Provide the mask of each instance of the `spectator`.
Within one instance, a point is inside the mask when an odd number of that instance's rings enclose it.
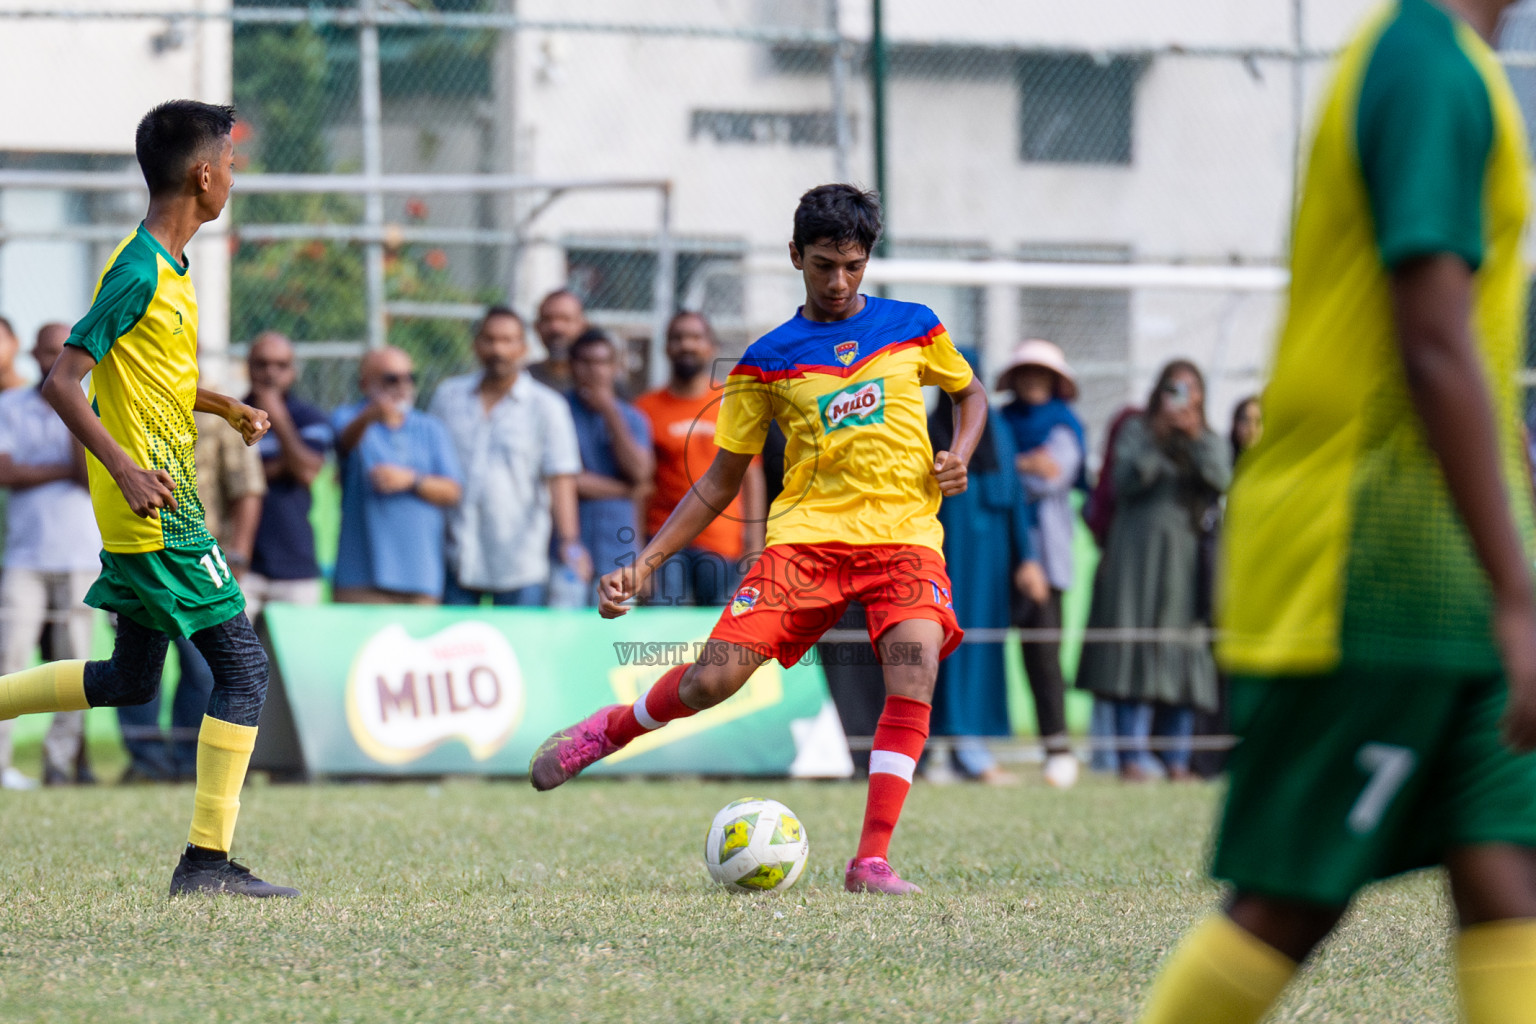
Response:
[[[197,434],[194,451],[198,498],[203,506],[207,529],[217,543],[232,573],[244,586],[267,488],[258,449],[246,446],[241,435],[228,429],[225,420],[217,414],[194,412]],[[163,693],[158,691],[149,703],[117,707],[119,726],[130,761],[121,783],[194,781],[196,777],[198,734],[214,684],[213,675],[202,655],[187,636],[174,637],[179,669],[171,710],[171,728],[168,736],[160,727]]]
[[[535,380],[561,393],[571,389],[570,347],[575,340],[590,328],[581,300],[572,291],[561,289],[549,293],[540,304],[535,329],[546,350],[546,359],[528,369]]]
[[[1089,628],[1154,628],[1186,631],[1198,627],[1198,562],[1200,520],[1216,495],[1224,491],[1230,479],[1230,460],[1225,440],[1209,429],[1204,415],[1204,379],[1192,364],[1179,359],[1164,367],[1144,414],[1126,421],[1115,444],[1113,468],[1116,507],[1090,613]],[[1138,782],[1162,773],[1146,749],[1155,702],[1168,708],[1166,733],[1175,743],[1164,758],[1170,779],[1190,778],[1188,738],[1193,727],[1194,709],[1214,710],[1217,703],[1215,668],[1208,644],[1167,638],[1124,643],[1094,642],[1084,646],[1077,685],[1114,701],[1122,779]]]
[[[1008,425],[997,410],[990,410],[983,433],[969,464],[969,485],[964,493],[944,498],[938,514],[944,529],[944,554],[951,580],[954,611],[962,629],[1006,629],[1017,590],[1026,592],[1030,601],[1045,603],[1049,588],[1032,543],[1028,505],[1014,464],[1017,453]],[[935,732],[956,737],[955,758],[964,775],[988,784],[1017,783],[1017,777],[1002,770],[981,737],[1011,735],[1002,643],[967,643],[960,646],[942,663],[934,700]],[[934,451],[948,450],[953,443],[955,412],[949,394],[941,392],[937,408],[928,421],[929,432]],[[1042,735],[1065,740],[1065,726],[1048,717],[1050,712],[1041,706]],[[1054,712],[1060,717],[1061,696],[1058,691]]]
[[[85,452],[35,386],[0,391],[0,486],[11,491],[0,595],[0,670],[7,674],[27,668],[46,629],[50,653],[57,659],[87,659],[91,652],[93,613],[82,603],[101,566],[97,555],[101,544],[87,487]],[[84,742],[84,711],[56,712],[43,744],[43,782],[48,785],[94,782]],[[49,323],[38,331],[32,354],[44,379],[59,355],[71,330],[67,324]],[[0,788],[30,788],[31,781],[11,767],[10,721],[0,726]]]
[[[1115,506],[1113,479],[1114,450],[1124,424],[1142,413],[1140,406],[1125,406],[1112,418],[1108,425],[1098,477],[1083,506],[1083,518],[1101,554],[1107,545]],[[1093,703],[1089,730],[1092,747],[1090,766],[1094,772],[1118,772],[1119,756],[1113,747],[1116,742],[1114,701],[1095,696]],[[1095,591],[1104,566],[1101,558],[1095,577]]]
[[[1013,623],[1023,629],[1061,630],[1063,593],[1072,586],[1074,575],[1073,552],[1076,517],[1071,502],[1071,490],[1083,484],[1086,443],[1085,430],[1069,403],[1078,393],[1075,376],[1061,349],[1048,341],[1032,340],[1020,344],[998,381],[998,389],[1011,391],[1015,398],[1000,411],[1016,447],[1015,465],[1029,509],[1031,546],[1039,558],[1049,585],[1045,600],[1034,600],[1022,589],[1016,590]],[[1070,749],[1064,707],[1065,682],[1062,671],[1059,641],[1023,643],[1021,653],[1034,700],[1040,733],[1047,756],[1043,772],[1047,783],[1066,789],[1076,782],[1079,764]]]
[[[464,467],[464,499],[449,518],[449,553],[444,602],[451,605],[477,605],[487,596],[498,606],[537,606],[547,602],[552,528],[559,539],[563,562],[584,584],[591,579],[591,561],[581,543],[576,478],[582,466],[570,406],[564,397],[519,370],[527,349],[523,321],[506,306],[491,307],[476,329],[473,348],[482,372],[447,379],[440,385],[431,408],[444,424],[459,463]]]
[[[15,363],[20,350],[20,342],[14,332],[10,321],[4,317],[0,317],[0,392],[7,391],[28,386],[28,382],[16,367]]]
[[[248,613],[254,620],[269,601],[312,606],[320,602],[321,584],[313,531],[310,522],[311,486],[322,469],[334,436],[326,413],[290,394],[297,378],[294,346],[284,335],[266,331],[253,342],[247,359],[251,391],[245,402],[268,413],[272,427],[257,445],[267,486],[248,570],[242,578]]]
[[[582,544],[593,560],[596,575],[633,562],[640,545],[635,495],[649,490],[654,470],[649,422],[634,406],[619,399],[614,388],[619,366],[613,341],[600,331],[588,330],[572,344],[569,355],[575,388],[568,395],[583,467],[576,480]],[[596,605],[596,590],[592,587],[587,604]]]
[[[1202,604],[1202,618],[1209,623],[1214,623],[1214,572],[1222,510],[1220,502],[1213,502],[1207,516],[1206,528],[1201,537],[1200,581]],[[1258,396],[1250,396],[1239,402],[1233,411],[1229,441],[1234,471],[1242,454],[1256,443],[1262,433],[1262,421]],[[1196,713],[1193,731],[1194,737],[1212,737],[1229,735],[1227,691],[1227,678],[1218,671],[1217,708],[1213,711],[1200,710]],[[1198,776],[1208,779],[1218,776],[1225,770],[1228,752],[1222,748],[1194,751],[1191,757],[1191,768]]]
[[[714,431],[719,409],[719,396],[711,387],[711,368],[718,349],[711,325],[701,313],[685,312],[674,315],[667,331],[666,354],[670,364],[670,380],[664,387],[641,396],[635,403],[650,421],[655,457],[655,483],[646,512],[646,534],[653,537],[715,456]],[[661,592],[650,596],[651,603],[720,605],[735,591],[741,576],[743,554],[761,552],[766,518],[762,467],[759,459],[748,472],[740,495],[686,548],[656,575]]]
[[[460,503],[463,479],[449,432],[437,417],[415,410],[415,376],[410,356],[398,348],[386,347],[368,352],[359,366],[359,386],[365,400],[339,408],[332,418],[342,481],[342,515],[333,583],[335,601],[350,603],[437,604],[445,576],[444,543],[446,511]]]

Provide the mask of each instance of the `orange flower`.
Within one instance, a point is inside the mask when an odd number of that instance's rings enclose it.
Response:
[[[429,250],[425,255],[423,261],[427,267],[435,271],[445,271],[448,265],[448,259],[446,253],[441,248]]]

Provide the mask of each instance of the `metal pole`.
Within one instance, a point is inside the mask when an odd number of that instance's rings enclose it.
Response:
[[[382,145],[378,26],[375,19],[377,0],[360,0],[361,26],[359,32],[360,62],[360,111],[364,174],[376,182],[382,174]],[[384,242],[368,241],[365,246],[367,321],[367,338],[370,349],[383,348],[387,339],[385,260]],[[381,232],[384,224],[384,193],[375,185],[365,193],[365,224]]]
[[[849,115],[847,106],[848,60],[847,44],[841,35],[840,0],[831,0],[829,7],[830,28],[838,37],[831,50],[831,94],[834,128],[834,155],[833,170],[835,181],[846,182],[850,179],[849,158],[851,135]]]
[[[672,216],[671,189],[669,185],[659,191],[661,205],[657,241],[657,258],[654,294],[655,317],[648,361],[648,378],[651,387],[660,387],[667,379],[665,351],[667,328],[675,306],[676,254],[672,236]]]
[[[890,214],[891,208],[887,186],[886,165],[886,97],[887,55],[883,24],[883,0],[872,0],[872,59],[871,63],[873,110],[873,137],[876,190],[879,194],[884,212],[885,228],[876,246],[876,255],[882,257],[889,256]]]
[[[1299,184],[1303,146],[1302,136],[1305,129],[1305,79],[1306,61],[1304,43],[1304,0],[1292,0],[1292,21],[1294,52],[1292,68],[1293,150],[1292,156],[1290,217],[1287,226],[1287,249],[1289,245],[1290,230],[1296,215],[1300,189]]]

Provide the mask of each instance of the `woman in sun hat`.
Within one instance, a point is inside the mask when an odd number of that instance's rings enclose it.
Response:
[[[1049,341],[1035,339],[1022,341],[997,379],[997,390],[1012,393],[1014,399],[1000,410],[1017,447],[1015,466],[1030,510],[1032,543],[1049,582],[1049,595],[1039,602],[1020,592],[1015,594],[1014,623],[1021,628],[1060,629],[1062,593],[1071,587],[1074,578],[1073,551],[1075,521],[1070,491],[1083,483],[1086,442],[1084,427],[1069,403],[1078,396],[1077,378],[1061,349]],[[1065,681],[1061,670],[1059,641],[1023,643],[1022,655],[1035,704],[1039,730],[1046,752],[1045,781],[1064,789],[1076,781],[1079,766],[1069,747],[1064,710]]]

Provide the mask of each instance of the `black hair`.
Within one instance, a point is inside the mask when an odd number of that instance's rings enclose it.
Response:
[[[711,344],[718,347],[719,341],[712,324],[709,319],[704,313],[694,310],[682,310],[675,313],[669,320],[666,334],[669,338],[673,329],[679,321],[690,318],[698,320]]]
[[[497,317],[508,317],[515,321],[520,327],[526,330],[526,325],[522,317],[508,305],[498,303],[489,306],[475,326],[474,335],[478,336],[490,320]]]
[[[1193,376],[1200,386],[1202,397],[1200,405],[1201,420],[1205,421],[1204,397],[1206,386],[1204,375],[1192,361],[1185,359],[1175,359],[1166,364],[1160,372],[1147,403],[1146,414],[1150,417],[1160,412],[1175,376],[1182,374]]]
[[[210,104],[184,99],[165,102],[152,109],[138,124],[135,141],[135,153],[152,197],[178,190],[191,163],[206,154],[224,137],[232,132],[236,119],[236,111],[232,106]]]
[[[0,315],[0,328],[6,333],[15,337],[15,333],[12,325],[8,318]]]
[[[853,185],[838,183],[815,187],[803,194],[795,211],[793,241],[797,251],[803,254],[807,246],[827,241],[840,248],[848,244],[856,245],[868,253],[872,252],[881,232],[881,208],[879,196],[871,190],[863,190]]]
[[[568,358],[574,361],[580,349],[599,344],[607,345],[616,355],[618,350],[617,346],[613,339],[602,329],[593,327],[586,330],[576,337],[570,344],[568,348]]]

